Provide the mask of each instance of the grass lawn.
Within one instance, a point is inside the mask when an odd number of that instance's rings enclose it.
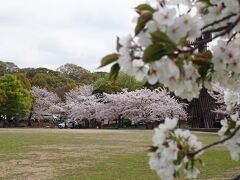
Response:
[[[26,180],[30,179],[37,180],[42,180],[46,179],[53,180],[59,179],[64,180],[155,180],[159,179],[149,168],[148,163],[147,150],[151,142],[152,131],[142,130],[70,130],[48,129],[0,129],[0,179],[11,179]],[[233,174],[240,173],[240,162],[235,162],[230,160],[230,155],[223,146],[218,146],[205,153],[202,158],[206,162],[206,167],[201,168],[201,179],[229,179]],[[217,135],[211,134],[199,133],[201,140],[206,144],[217,140]]]

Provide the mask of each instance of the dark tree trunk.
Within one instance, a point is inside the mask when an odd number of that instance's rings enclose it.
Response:
[[[118,129],[121,128],[121,120],[119,118],[117,121],[117,127]]]
[[[14,127],[18,127],[18,119],[14,118]]]
[[[3,117],[0,116],[0,122],[3,123]]]
[[[32,105],[30,113],[28,117],[28,127],[32,126],[32,118],[33,112],[32,114],[33,110],[33,106]]]
[[[90,120],[89,123],[89,128],[92,128],[93,126],[92,120]]]
[[[98,127],[98,123],[96,119],[94,119],[94,128],[97,128]]]
[[[4,128],[8,127],[9,123],[11,119],[12,118],[8,116],[4,119],[3,124],[3,128]]]
[[[2,128],[5,128],[6,124],[5,125],[6,121],[5,123],[6,119],[5,115],[2,119]]]
[[[67,129],[67,124],[66,120],[64,120],[65,126],[64,128]]]
[[[116,125],[117,128],[121,128],[123,123],[122,122],[121,116],[118,116],[118,119],[116,123],[117,123],[117,127]]]
[[[85,127],[87,128],[91,127],[88,125],[90,124],[88,120],[85,120]]]

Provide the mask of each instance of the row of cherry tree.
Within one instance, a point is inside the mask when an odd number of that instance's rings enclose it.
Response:
[[[122,92],[115,94],[104,94],[100,97],[93,93],[94,91],[93,86],[86,85],[75,89],[66,94],[66,99],[63,103],[58,96],[54,93],[38,87],[32,87],[31,92],[35,99],[33,106],[33,118],[37,120],[42,120],[46,118],[46,115],[64,115],[73,120],[80,122],[86,120],[92,120],[110,122],[108,121],[117,120],[128,119],[135,123],[142,122],[148,122],[163,121],[167,117],[176,117],[182,120],[187,120],[187,115],[184,109],[185,104],[178,103],[178,100],[172,97],[164,90],[156,89],[152,91],[148,89],[143,89],[132,91],[123,90]]]

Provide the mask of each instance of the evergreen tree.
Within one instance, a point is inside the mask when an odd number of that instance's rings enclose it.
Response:
[[[15,75],[6,75],[1,77],[0,78],[0,87],[1,91],[5,92],[6,99],[4,104],[0,104],[0,115],[5,118],[4,119],[4,125],[5,127],[5,122],[9,122],[10,120],[14,120],[15,124],[19,118],[25,118],[29,115],[31,107],[32,102],[32,98],[30,92],[26,89],[23,86],[20,80],[19,81]]]

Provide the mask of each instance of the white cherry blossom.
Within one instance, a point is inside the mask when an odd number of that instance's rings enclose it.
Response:
[[[166,117],[164,124],[160,124],[159,127],[154,130],[153,140],[153,144],[156,149],[154,152],[149,153],[150,158],[149,163],[151,169],[156,171],[160,178],[165,180],[166,179],[174,179],[174,175],[184,166],[185,173],[187,178],[197,178],[200,172],[190,161],[195,161],[203,152],[200,153],[190,158],[188,153],[193,152],[199,150],[202,146],[201,142],[198,141],[196,136],[191,134],[189,130],[176,129],[178,120],[175,118],[171,119]]]

